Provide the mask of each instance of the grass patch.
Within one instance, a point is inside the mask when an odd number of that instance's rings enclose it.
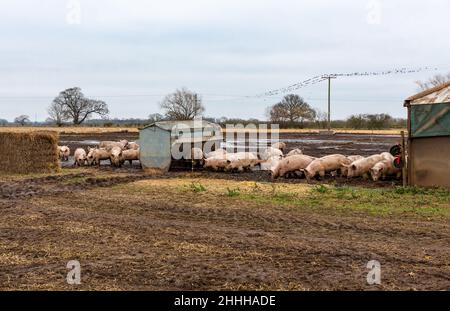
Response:
[[[204,186],[199,182],[192,182],[190,185],[190,187],[192,191],[197,193],[199,192],[203,192],[207,190],[205,186]]]
[[[229,197],[236,197],[240,195],[240,189],[238,188],[230,189],[232,188],[227,187],[227,190],[226,195]]]
[[[333,187],[321,185],[311,187],[309,192],[305,194],[275,191],[254,193],[250,195],[241,196],[242,199],[251,200],[260,203],[268,203],[294,207],[302,209],[313,209],[321,212],[328,213],[334,211],[341,213],[350,213],[359,212],[383,216],[406,214],[431,217],[433,216],[442,217],[450,217],[450,190],[442,189],[404,188],[379,189],[356,187]]]
[[[253,182],[224,180],[203,178],[192,180],[186,185],[186,179],[174,179],[141,181],[124,186],[125,192],[138,192],[143,193],[164,191],[175,195],[181,191],[187,191],[195,194],[206,191],[205,185],[209,185],[207,191],[212,200],[215,196],[219,202],[225,197],[248,203],[274,205],[301,210],[327,214],[332,213],[347,214],[358,213],[383,216],[398,215],[435,217],[450,217],[450,190],[439,188],[432,189],[416,188],[372,188],[341,186],[280,183]],[[188,200],[195,202],[196,197],[194,196]]]

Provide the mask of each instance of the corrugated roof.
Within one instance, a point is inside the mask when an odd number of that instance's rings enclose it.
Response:
[[[195,127],[199,128],[210,127],[214,128],[221,129],[219,125],[211,122],[206,121],[192,120],[187,120],[183,121],[162,121],[153,123],[146,126],[140,129],[143,129],[155,126],[168,131],[172,131],[172,129],[179,127],[187,127],[191,128]]]
[[[404,106],[411,105],[427,104],[444,103],[450,102],[450,81],[445,83],[426,90],[409,97],[404,101]]]

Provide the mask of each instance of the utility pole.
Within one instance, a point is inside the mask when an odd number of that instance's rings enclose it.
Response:
[[[324,78],[328,80],[328,132],[331,132],[331,79],[335,79],[337,77],[333,76],[324,76]]]

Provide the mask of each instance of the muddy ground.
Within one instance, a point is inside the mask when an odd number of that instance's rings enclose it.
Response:
[[[393,181],[373,182],[326,178],[329,189],[318,185],[324,181],[316,181],[314,185],[307,185],[304,180],[279,180],[273,184],[267,172],[223,173],[178,171],[160,175],[146,175],[138,167],[115,169],[107,166],[64,169],[60,175],[30,177],[0,176],[0,289],[139,290],[225,290],[248,289],[289,290],[450,290],[450,204],[448,192],[417,192],[408,193],[398,192]],[[300,147],[308,154],[319,156],[337,151],[346,154],[370,154],[384,151],[397,142],[398,137],[339,135],[334,137],[303,135],[282,135],[281,140],[287,141],[289,149]],[[135,136],[123,133],[119,135],[60,137],[73,148],[84,145],[85,140],[135,140]],[[81,262],[82,285],[67,285],[67,261],[75,259]],[[367,284],[368,260],[378,260],[381,264],[381,285]]]
[[[366,156],[387,151],[394,145],[400,143],[400,137],[396,135],[381,135],[347,134],[326,135],[316,134],[286,133],[280,133],[279,140],[285,142],[287,147],[286,153],[295,148],[300,148],[304,154],[319,157],[331,154],[338,153],[346,155],[361,155]],[[87,149],[88,146],[95,146],[101,141],[118,141],[124,139],[135,142],[138,138],[138,133],[118,132],[119,133],[80,134],[60,135],[60,144],[70,146],[72,153],[79,147]],[[374,182],[370,180],[366,180],[359,178],[349,180],[345,178],[327,178],[323,181],[318,182],[334,183],[353,186],[358,185],[362,185],[370,187],[390,187],[400,184],[400,180],[389,179],[384,181]],[[265,181],[269,182],[271,179],[269,172],[261,172],[256,171],[244,173],[223,173],[217,174],[210,172],[203,172],[208,176],[217,176],[224,178],[238,180]],[[121,169],[111,169],[117,172],[127,172],[134,173],[140,170],[139,163],[135,161],[131,168],[127,162]],[[189,163],[174,163],[171,168],[171,171],[180,172],[193,170]],[[248,136],[245,142],[236,139],[228,141],[229,145],[223,145],[234,147],[234,150],[243,150],[238,147],[248,145]],[[63,167],[70,168],[73,164],[73,157],[70,157],[69,161],[62,163]],[[282,182],[305,182],[305,179],[283,179]],[[104,161],[101,168],[108,171],[109,161]],[[194,171],[202,171],[202,167],[195,167]]]
[[[309,185],[276,183],[284,191],[267,196],[261,189],[270,187],[270,183],[250,183],[230,175],[176,172],[160,176],[146,176],[138,170],[126,173],[105,169],[85,168],[65,171],[64,175],[2,180],[0,187],[0,289],[192,290],[259,289],[284,290],[413,290],[450,289],[450,224],[447,217],[399,212],[389,216],[363,210],[365,200],[371,200],[372,195],[360,197],[358,193],[349,192],[346,203],[330,203],[321,190],[311,196]],[[74,259],[80,261],[82,269],[82,284],[75,286],[66,284],[67,262]],[[382,265],[382,281],[380,285],[367,285],[367,261],[377,259]],[[395,209],[395,204],[415,205],[424,196],[401,198],[386,202],[377,194],[375,205],[389,204],[389,208]],[[294,200],[285,194],[287,190],[306,194]],[[244,196],[244,188],[255,188],[248,193],[253,195],[261,191],[261,198]],[[356,208],[346,208],[346,204],[356,204],[352,196],[359,202]],[[236,188],[243,192],[236,196],[229,191]],[[448,202],[444,197],[437,206],[441,208]],[[196,183],[204,185],[205,189],[199,189]]]
[[[305,154],[318,157],[334,153],[340,153],[346,155],[358,155],[366,156],[387,151],[392,145],[400,143],[400,137],[396,135],[376,135],[354,134],[340,134],[330,135],[312,134],[290,133],[280,133],[279,140],[287,143],[287,152],[293,149],[298,148],[302,149]],[[100,141],[110,140],[115,141],[125,139],[129,141],[134,141],[138,139],[138,133],[120,132],[122,133],[108,133],[84,135],[77,134],[65,135],[60,136],[61,144],[68,145],[72,151],[79,147],[86,148],[89,146],[95,146]],[[231,145],[236,147],[239,143],[235,144],[232,140]]]

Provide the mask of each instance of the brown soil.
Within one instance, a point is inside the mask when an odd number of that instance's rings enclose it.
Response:
[[[63,174],[30,178],[0,177],[0,289],[193,290],[258,289],[281,290],[401,290],[450,290],[450,224],[446,217],[401,214],[394,217],[349,209],[344,212],[310,206],[308,202],[293,206],[234,197],[210,190],[219,187],[242,187],[256,182],[269,185],[270,177],[267,172],[226,173],[177,171],[162,175],[146,175],[138,167],[115,169],[106,165],[100,168],[64,169]],[[300,148],[307,154],[318,156],[333,153],[366,155],[389,150],[390,145],[398,143],[398,137],[342,134],[333,136],[298,134],[281,134],[281,140],[286,141],[289,149]],[[131,133],[110,133],[96,135],[61,135],[61,141],[68,141],[72,150],[89,140],[135,140],[138,135]],[[391,187],[399,181],[381,181],[376,183],[359,179],[326,178],[325,182],[340,186]],[[65,282],[67,261],[78,259],[82,267],[82,285],[70,286]],[[382,268],[382,285],[369,286],[366,281],[367,262],[373,259],[380,261]],[[308,189],[303,179],[279,179],[274,185]],[[197,180],[210,189],[203,192],[188,188],[192,180]]]
[[[332,210],[316,210],[307,206],[295,207],[249,201],[209,192],[197,192],[186,189],[186,175],[196,179],[209,178],[208,188],[236,181],[231,175],[211,174],[170,173],[163,176],[146,176],[139,173],[126,173],[104,170],[85,169],[87,172],[4,182],[0,186],[0,289],[96,289],[169,290],[256,289],[345,290],[450,289],[450,225],[447,218],[427,218],[411,216],[389,217],[349,211],[344,215]],[[380,260],[382,267],[382,285],[371,286],[366,283],[366,263],[372,259]],[[73,259],[79,260],[82,267],[82,284],[74,287],[66,284],[66,263]],[[142,180],[135,185],[126,183]]]

